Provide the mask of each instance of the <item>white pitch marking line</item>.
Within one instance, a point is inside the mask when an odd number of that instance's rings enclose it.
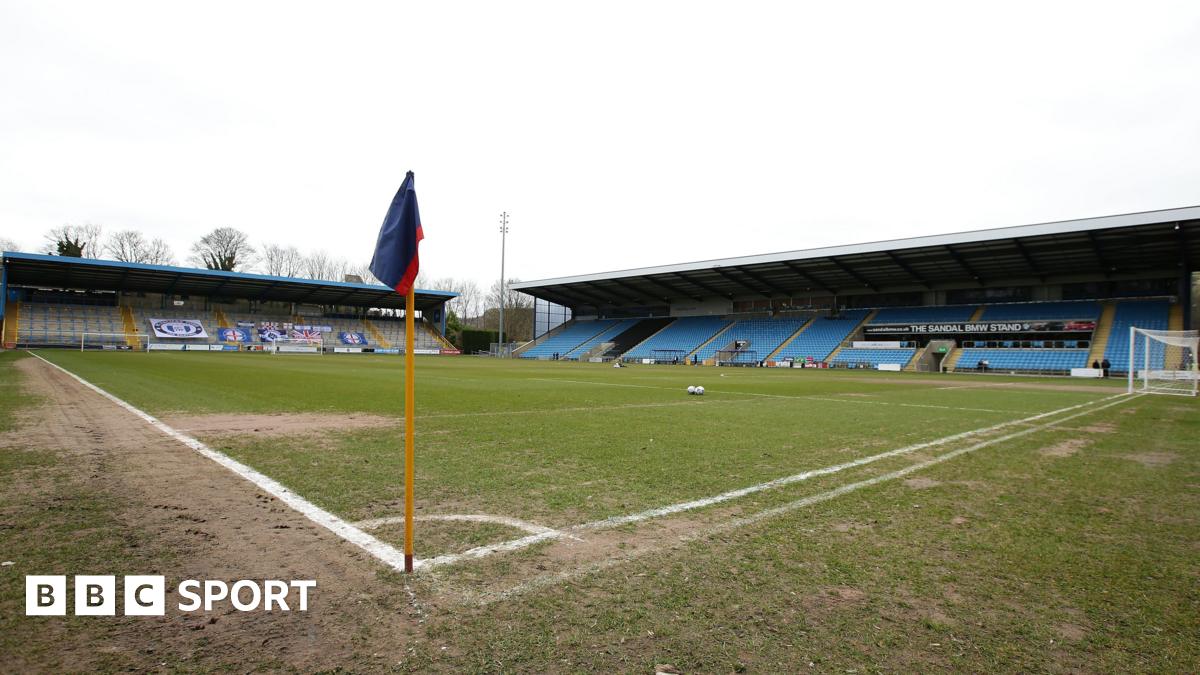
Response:
[[[82,384],[153,426],[165,434],[198,452],[279,499],[312,521],[362,549],[380,561],[398,571],[404,571],[404,556],[401,551],[313,504],[276,481],[216,450],[194,438],[176,430],[154,417],[56,364],[32,352],[27,353],[68,375]]]
[[[732,519],[705,529],[690,533],[680,538],[680,542],[689,542],[749,525],[805,507],[832,499],[851,492],[901,477],[992,445],[1040,431],[1057,427],[1063,423],[1122,403],[1143,395],[1138,394],[1127,399],[1120,395],[1100,400],[1122,399],[1080,412],[1065,418],[954,450],[895,471],[845,485],[746,516]],[[597,572],[659,550],[647,547],[611,559],[532,579],[500,592],[480,594],[479,604],[488,604],[589,573]]]
[[[809,400],[829,402],[906,407],[938,409],[960,411],[998,413],[1009,414],[1022,411],[937,405],[931,404],[917,404],[883,401],[825,397],[818,396],[775,394],[714,389],[710,389],[707,393],[798,400]],[[661,390],[676,391],[676,388],[658,386],[573,380],[558,378],[526,378],[531,380],[618,387],[643,388]]]
[[[419,521],[442,521],[481,522],[501,524],[533,534],[543,534],[555,532],[564,536],[570,536],[553,529],[511,517],[487,514],[424,514],[414,517]],[[404,523],[404,516],[389,516],[355,522],[355,526],[361,529],[370,530],[386,525]]]
[[[563,531],[538,534],[472,549],[459,554],[449,554],[420,561],[420,567],[434,567],[459,563],[465,560],[481,558],[495,553],[516,550],[550,539],[560,538],[564,533],[613,528],[622,525],[706,507],[759,492],[776,488],[872,463],[880,460],[929,448],[1031,422],[1126,396],[1122,393],[1112,396],[993,425],[903,447],[851,461],[819,469],[811,470],[704,498],[651,509],[636,513],[571,526]]]

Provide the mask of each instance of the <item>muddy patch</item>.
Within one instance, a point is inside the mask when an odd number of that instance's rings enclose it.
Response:
[[[1083,627],[1072,623],[1064,623],[1057,626],[1057,632],[1063,639],[1071,641],[1079,641],[1085,639],[1087,632]]]
[[[1083,431],[1091,433],[1114,433],[1117,429],[1114,424],[1106,422],[1100,422],[1079,428]]]
[[[1153,468],[1167,466],[1175,461],[1180,457],[1176,454],[1171,452],[1149,452],[1139,454],[1125,455],[1124,458],[1140,463],[1144,466]]]
[[[1048,447],[1043,448],[1039,451],[1043,456],[1060,458],[1072,456],[1090,444],[1089,440],[1078,438],[1071,438]]]
[[[941,485],[941,482],[927,477],[914,477],[916,478],[905,479],[904,484],[908,487],[914,489],[927,489]]]
[[[804,598],[803,605],[808,611],[816,611],[834,609],[839,607],[857,604],[866,601],[866,594],[858,589],[846,586],[834,586],[820,589],[815,593]]]
[[[394,426],[400,422],[396,419],[363,413],[243,414],[176,415],[164,418],[164,422],[186,433],[201,436],[214,437],[237,436],[284,436],[320,432],[350,431],[357,429]]]
[[[129,543],[146,537],[155,543],[151,548],[118,542],[131,570],[151,570],[170,579],[314,579],[317,583],[308,612],[229,612],[219,615],[191,615],[176,611],[168,599],[166,617],[119,616],[102,623],[81,623],[68,633],[41,630],[43,623],[23,622],[17,639],[39,647],[53,646],[41,663],[27,662],[16,669],[27,671],[92,671],[112,668],[97,643],[126,659],[117,669],[148,671],[163,665],[160,654],[187,654],[185,669],[249,671],[263,669],[310,671],[330,669],[350,663],[395,663],[406,657],[405,646],[415,633],[418,617],[396,585],[385,582],[386,569],[358,548],[342,540],[238,476],[87,389],[65,373],[33,358],[17,362],[27,388],[43,402],[35,411],[37,423],[21,429],[26,445],[55,452],[63,465],[121,501],[115,520],[130,532]],[[51,487],[31,483],[24,486],[29,500],[65,499]]]

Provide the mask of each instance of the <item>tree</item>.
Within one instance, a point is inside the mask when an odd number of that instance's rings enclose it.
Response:
[[[152,241],[147,241],[141,233],[135,230],[125,230],[116,233],[109,238],[105,245],[105,251],[112,259],[124,262],[161,265],[174,264],[174,256],[168,244],[161,239],[156,238]]]
[[[317,250],[303,258],[303,273],[305,277],[316,280],[341,281],[348,265],[345,261],[329,256],[323,251]]]
[[[74,225],[67,225],[52,229],[45,234],[48,254],[70,257],[85,257],[94,258],[99,256],[103,251],[102,226],[94,224]]]
[[[205,235],[192,246],[191,261],[212,270],[234,271],[252,264],[254,252],[246,234],[232,227],[220,227]]]
[[[157,265],[176,265],[176,260],[174,255],[169,245],[165,241],[160,238],[155,238],[148,244],[144,254],[143,263]]]
[[[262,248],[261,264],[264,272],[272,276],[295,277],[303,272],[304,257],[296,247],[270,244]]]
[[[21,247],[17,243],[15,240],[4,238],[0,238],[0,251],[19,251]]]
[[[515,341],[532,339],[533,323],[533,297],[505,287],[504,291],[505,341]],[[501,284],[499,279],[491,285],[486,302],[488,306],[480,321],[481,327],[494,330],[499,328],[499,309],[501,302]],[[517,283],[520,279],[508,279],[507,286]]]

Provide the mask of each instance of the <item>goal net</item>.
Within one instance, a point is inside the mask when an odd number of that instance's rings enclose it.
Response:
[[[719,350],[716,355],[716,364],[719,366],[757,366],[759,361],[757,351],[745,349],[731,349],[729,350]]]
[[[1129,356],[1128,391],[1197,396],[1198,373],[1196,360],[1198,348],[1200,348],[1200,334],[1196,331],[1169,331],[1151,330],[1131,327]]]
[[[119,333],[83,332],[80,339],[80,351],[95,350],[146,351],[148,352],[149,336],[138,333]]]
[[[283,338],[281,337],[270,343],[270,351],[274,354],[298,354],[321,355],[323,351],[321,342],[302,338]]]

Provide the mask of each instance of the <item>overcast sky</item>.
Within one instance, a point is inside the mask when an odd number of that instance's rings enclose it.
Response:
[[[421,270],[432,277],[471,277],[485,286],[499,276],[499,213],[509,211],[508,275],[526,280],[651,265],[1200,204],[1200,3],[644,2],[330,3],[0,2],[0,236],[41,251],[43,231],[67,223],[138,229],[171,242],[182,261],[191,241],[217,225],[241,228],[257,243],[289,243],[363,262],[369,260],[380,221],[406,170],[414,170],[425,228]]]

